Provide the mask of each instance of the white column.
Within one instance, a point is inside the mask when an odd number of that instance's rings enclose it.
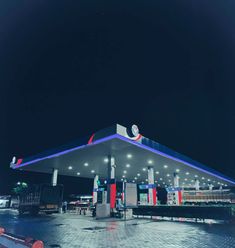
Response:
[[[56,186],[57,184],[58,173],[58,169],[53,169],[52,180],[52,186]]]
[[[107,194],[107,203],[111,204],[110,205],[110,207],[112,210],[115,206],[116,200],[116,190],[115,173],[116,166],[115,162],[115,158],[113,156],[109,155],[108,158],[108,177]]]
[[[98,188],[98,184],[99,176],[97,175],[95,175],[93,183],[93,205],[97,203],[97,199],[98,191],[97,192]]]
[[[174,173],[174,187],[179,187],[179,177],[177,173]]]
[[[211,184],[209,184],[209,190],[212,191],[213,189],[213,185]]]
[[[149,200],[149,204],[152,205],[156,205],[156,190],[155,186],[153,189],[151,186],[151,188],[148,189]],[[149,166],[148,169],[148,184],[150,184],[152,186],[154,185],[154,170],[152,166]]]
[[[195,179],[195,189],[198,191],[200,188],[200,183],[198,179]]]

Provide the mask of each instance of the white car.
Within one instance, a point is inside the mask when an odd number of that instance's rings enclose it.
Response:
[[[0,208],[8,208],[9,206],[10,201],[10,197],[8,196],[0,196]]]

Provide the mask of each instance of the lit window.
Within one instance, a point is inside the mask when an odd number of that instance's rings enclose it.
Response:
[[[164,168],[168,168],[168,165],[164,165]]]
[[[84,163],[84,167],[85,165],[87,168],[88,164],[89,163]]]
[[[127,154],[127,158],[132,158],[132,154]]]
[[[77,172],[77,175],[80,175],[80,172]]]
[[[130,164],[126,164],[126,167],[129,168],[130,166]]]
[[[71,166],[69,166],[68,169],[71,170],[74,168]]]
[[[159,174],[159,171],[156,171],[156,174]]]
[[[154,162],[152,160],[148,160],[148,164],[152,164]]]
[[[91,170],[91,173],[95,173],[95,170]]]

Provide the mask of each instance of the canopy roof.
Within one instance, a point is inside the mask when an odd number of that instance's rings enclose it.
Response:
[[[116,178],[119,182],[124,178],[128,181],[134,181],[138,183],[147,183],[147,174],[148,166],[153,166],[155,173],[155,182],[160,186],[173,185],[173,175],[176,171],[180,178],[180,187],[193,187],[195,179],[199,180],[201,186],[207,186],[211,184],[217,187],[221,185],[226,186],[235,186],[235,180],[228,177],[191,159],[172,150],[139,134],[136,126],[132,132],[127,128],[117,124],[109,128],[99,131],[80,141],[24,159],[13,160],[10,166],[14,169],[37,172],[51,173],[56,167],[61,175],[93,178],[94,174],[98,174],[101,178],[107,178],[107,169],[108,155],[115,157],[116,171]]]

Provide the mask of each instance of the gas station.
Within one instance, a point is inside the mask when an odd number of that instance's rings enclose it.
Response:
[[[235,180],[232,179],[184,155],[178,153],[154,141],[143,136],[136,124],[128,128],[117,124],[107,128],[96,132],[78,142],[73,143],[26,158],[14,158],[10,164],[11,169],[44,173],[48,173],[52,175],[51,184],[56,186],[58,174],[68,176],[90,178],[94,179],[93,188],[93,204],[96,205],[96,215],[101,218],[110,216],[115,212],[117,201],[117,195],[122,195],[120,200],[125,208],[139,208],[143,206],[152,208],[161,205],[158,196],[158,190],[165,189],[167,193],[167,205],[180,207],[188,204],[195,205],[203,203],[216,205],[219,204],[234,204],[235,200],[234,196],[230,191],[235,185]],[[106,189],[100,186],[100,181],[105,181],[106,185]],[[117,184],[122,185],[121,190],[117,191]]]

